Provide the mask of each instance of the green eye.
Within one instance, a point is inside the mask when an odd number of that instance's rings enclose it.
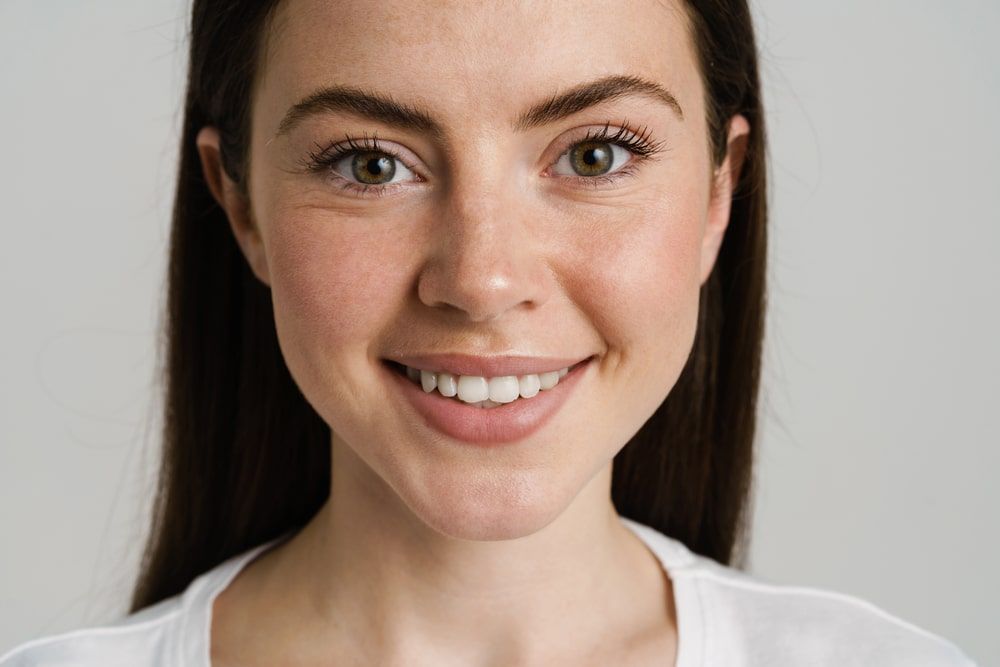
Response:
[[[354,155],[351,161],[351,173],[358,182],[369,185],[379,185],[391,182],[396,172],[396,162],[394,158],[384,153],[374,152],[365,152]]]
[[[581,176],[597,176],[607,173],[614,164],[614,155],[612,145],[604,142],[586,141],[574,146],[569,153],[569,161],[574,172]]]

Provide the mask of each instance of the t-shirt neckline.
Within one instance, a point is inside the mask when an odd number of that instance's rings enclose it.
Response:
[[[671,580],[675,604],[678,641],[677,659],[674,667],[698,667],[702,662],[704,638],[704,614],[694,578],[685,575],[685,570],[696,562],[696,556],[682,543],[648,526],[619,515],[619,519],[636,534],[657,559]],[[183,594],[183,604],[188,610],[177,639],[172,662],[177,665],[200,667],[212,667],[210,659],[212,611],[215,600],[247,565],[264,552],[279,545],[297,532],[297,528],[230,558],[196,578]]]

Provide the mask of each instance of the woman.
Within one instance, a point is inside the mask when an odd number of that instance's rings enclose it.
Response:
[[[750,484],[765,275],[765,141],[752,27],[744,1],[654,2],[425,3],[304,0],[215,3],[198,0],[193,11],[190,71],[170,268],[165,451],[155,521],[130,616],[113,625],[35,640],[6,655],[2,665],[519,665],[971,665],[956,647],[852,597],[761,582],[737,571]]]

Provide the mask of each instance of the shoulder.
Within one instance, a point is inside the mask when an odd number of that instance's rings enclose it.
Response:
[[[107,625],[84,628],[42,637],[25,642],[0,655],[0,667],[78,667],[94,665],[117,667],[144,665],[159,667],[170,664],[171,658],[168,654],[172,635],[177,632],[182,615],[181,596],[174,596]]]
[[[260,553],[293,535],[294,528],[272,540],[235,555],[194,579],[182,592],[124,617],[108,625],[80,629],[31,640],[0,655],[0,667],[78,667],[98,665],[102,667],[160,667],[203,664],[207,661],[212,605],[215,597],[239,572],[251,560]]]
[[[820,588],[776,584],[698,556],[688,572],[703,602],[709,633],[731,637],[730,645],[742,645],[742,654],[754,656],[753,665],[792,665],[805,664],[846,666],[877,665],[887,667],[974,667],[973,661],[951,642],[894,615],[866,600],[850,595]]]
[[[825,589],[773,583],[693,552],[682,542],[644,524],[622,518],[651,549],[673,581],[683,664],[735,667],[788,667],[801,665],[851,667],[878,665],[882,667],[975,667],[975,663],[952,642],[904,620],[861,598]]]

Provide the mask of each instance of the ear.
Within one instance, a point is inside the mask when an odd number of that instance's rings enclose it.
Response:
[[[702,285],[707,280],[714,266],[729,222],[733,192],[738,182],[746,151],[750,129],[749,123],[743,115],[734,115],[730,121],[727,142],[727,153],[722,165],[714,171],[712,189],[701,251],[701,274],[700,278]]]
[[[206,126],[199,131],[196,142],[205,179],[213,196],[227,216],[230,227],[239,246],[250,267],[259,280],[266,285],[270,286],[268,267],[260,232],[251,215],[248,198],[222,168],[219,131],[214,127]]]

